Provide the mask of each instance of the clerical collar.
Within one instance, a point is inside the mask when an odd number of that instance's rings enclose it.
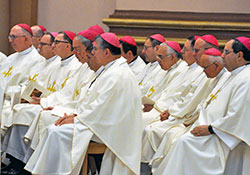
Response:
[[[33,48],[31,47],[33,46],[30,47],[23,51],[19,52],[20,55],[25,55],[31,52]]]
[[[99,76],[104,69],[104,66],[102,66],[95,72],[96,76]]]
[[[198,66],[196,62],[195,62],[189,66],[190,69],[194,68]]]
[[[246,65],[242,65],[244,66],[239,67],[232,71],[231,72],[232,75],[234,75],[238,73],[246,67]]]
[[[151,63],[151,66],[158,65],[160,63],[157,61],[153,61],[155,62]]]
[[[226,71],[226,69],[224,67],[218,74],[216,77],[218,80]]]
[[[107,70],[110,66],[114,64],[116,60],[114,60],[110,62],[103,67]]]
[[[56,59],[57,55],[54,56],[46,60],[47,63],[51,63],[52,62]]]
[[[135,62],[138,57],[137,55],[129,64],[129,66],[132,66]]]
[[[72,60],[74,58],[74,54],[66,58],[61,61],[61,66],[65,66],[69,64]]]

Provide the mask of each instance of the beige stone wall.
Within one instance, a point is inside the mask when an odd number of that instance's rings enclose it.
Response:
[[[250,13],[250,4],[249,0],[116,0],[116,9],[125,10],[145,10],[166,11],[176,11],[197,12],[215,12],[236,13]]]
[[[0,25],[1,23],[0,32],[0,51],[6,54],[8,54],[8,41],[7,37],[9,32],[9,0],[0,0]]]
[[[102,19],[107,17],[113,13],[116,4],[116,0],[38,0],[38,24],[44,25],[49,31],[55,31],[70,30],[76,32],[87,29],[89,26],[97,24],[103,27],[105,31],[108,31],[108,27],[102,23]]]

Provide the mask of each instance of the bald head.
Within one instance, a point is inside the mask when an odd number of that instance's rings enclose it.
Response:
[[[9,41],[11,45],[16,52],[20,52],[25,50],[31,46],[31,34],[27,31],[21,27],[17,25],[16,25],[12,27],[9,34]]]
[[[36,48],[38,48],[39,44],[39,43],[41,39],[44,34],[44,33],[40,27],[36,25],[34,26],[32,26],[31,29],[33,33],[32,41],[32,45]]]

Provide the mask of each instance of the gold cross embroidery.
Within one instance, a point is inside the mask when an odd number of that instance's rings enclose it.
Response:
[[[32,77],[33,78],[29,77],[29,81],[37,82],[36,81],[36,79],[35,79],[38,75],[38,73],[36,74]]]
[[[210,98],[206,103],[206,107],[214,100],[217,98],[217,94],[220,92],[220,88],[214,95],[212,94],[211,93]]]
[[[79,89],[76,89],[74,95],[73,100],[75,100],[75,99],[79,94]]]
[[[12,71],[13,67],[12,65],[7,72],[5,70],[2,74],[5,76],[3,77],[7,77],[11,75],[12,74],[11,69]]]
[[[152,86],[149,91],[150,92],[152,92],[146,96],[150,97],[152,96],[152,95],[155,91],[154,86]]]
[[[52,92],[56,92],[56,90],[54,86],[55,86],[56,82],[55,80],[52,85],[53,86],[49,86],[47,89]]]
[[[69,78],[67,76],[67,79],[66,77],[64,81],[61,85],[61,86],[63,89],[66,83]]]

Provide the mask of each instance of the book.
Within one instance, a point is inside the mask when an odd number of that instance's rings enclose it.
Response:
[[[153,100],[146,96],[143,96],[142,99],[142,105],[149,104],[150,105],[154,105],[155,103]]]
[[[47,97],[50,93],[50,91],[48,90],[36,83],[31,81],[31,82],[28,83],[28,84],[24,90],[21,95],[21,99],[23,99],[29,102],[32,102],[33,100],[32,98],[33,96],[43,98]]]

